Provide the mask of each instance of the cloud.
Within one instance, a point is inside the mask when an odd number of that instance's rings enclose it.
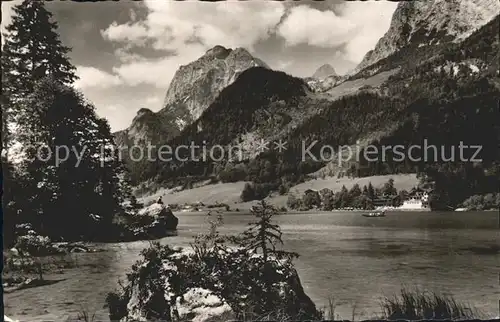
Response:
[[[356,27],[356,25],[348,20],[336,15],[333,11],[321,11],[305,5],[301,5],[292,8],[284,21],[278,26],[277,34],[284,38],[289,45],[306,44],[321,47],[335,47],[340,45],[349,40],[351,34]]]
[[[123,24],[118,24],[117,22],[113,22],[107,29],[100,31],[103,38],[119,42],[125,42],[132,43],[138,46],[143,46],[148,36],[148,29],[146,25],[142,22],[138,22]]]
[[[348,1],[341,8],[341,14],[345,20],[347,20],[357,26],[356,31],[346,45],[345,50],[346,57],[350,60],[357,63],[360,62],[366,53],[374,48],[380,38],[386,33],[390,26],[392,16],[399,2],[382,1],[352,2]]]
[[[331,48],[343,45],[345,58],[356,63],[360,62],[366,53],[375,47],[377,42],[389,28],[392,16],[397,6],[397,2],[381,1],[361,2],[349,1],[336,5],[336,12],[329,10],[323,11],[304,5],[292,7],[277,29],[277,34],[284,38],[289,46],[304,44],[320,47]]]
[[[93,67],[81,66],[77,66],[77,75],[79,78],[75,83],[75,87],[80,88],[80,89],[97,87],[102,89],[117,86],[123,84],[123,80],[117,75],[114,75]]]
[[[132,52],[130,48],[117,48],[114,53],[115,55],[121,62],[126,63],[141,61],[143,61],[147,59],[139,54]]]
[[[148,14],[146,19],[122,24],[114,23],[100,33],[108,41],[124,44],[129,49],[116,51],[122,63],[114,68],[113,72],[129,85],[149,84],[161,88],[166,88],[169,84],[179,66],[187,64],[199,58],[210,48],[216,45],[220,45],[228,47],[243,47],[251,50],[257,42],[269,38],[273,30],[278,24],[285,11],[284,5],[278,2],[220,2],[216,3],[198,2],[184,2],[147,0],[143,3],[148,7]],[[134,47],[149,47],[153,50],[160,51],[170,51],[169,55],[163,58],[145,59],[138,56],[127,54]]]
[[[107,119],[112,131],[118,131],[123,129],[127,127],[132,121],[136,114],[135,110],[128,108],[123,105],[119,104],[110,104],[97,108],[97,114],[101,117],[103,117]]]
[[[219,2],[215,3],[203,2],[184,2],[147,0],[145,3],[150,11],[146,23],[149,33],[156,41],[155,48],[160,49],[178,48],[179,44],[185,43],[189,39],[195,37],[208,48],[217,45],[232,47],[240,46],[249,49],[258,41],[269,37],[269,33],[279,22],[285,11],[284,5],[278,2],[257,1],[253,2]]]
[[[275,68],[279,70],[283,70],[287,68],[289,66],[293,64],[293,62],[289,60],[283,61],[279,60],[275,65]]]
[[[142,59],[132,60],[117,67],[113,67],[113,72],[125,83],[130,86],[135,86],[143,84],[150,85],[166,90],[179,66],[193,61],[199,58],[204,53],[204,49],[200,46],[190,46],[181,51],[181,54],[158,59]]]
[[[151,96],[153,97],[149,97],[146,99],[146,103],[149,105],[156,105],[160,104],[161,100],[160,97],[156,96]]]

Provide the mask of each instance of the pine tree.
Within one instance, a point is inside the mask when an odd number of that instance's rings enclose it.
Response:
[[[359,184],[355,183],[351,189],[350,188],[349,194],[349,198],[352,200],[358,197],[362,194],[362,192],[360,188]]]
[[[276,249],[277,244],[283,244],[281,230],[279,226],[272,223],[272,217],[280,212],[273,206],[268,204],[262,200],[258,205],[253,207],[251,212],[256,217],[257,221],[249,224],[250,227],[242,233],[241,237],[237,241],[239,245],[249,250],[262,253],[264,263],[270,262],[272,255],[277,259],[287,258],[288,259],[292,259],[299,256],[297,254],[292,252],[288,252]]]
[[[12,23],[6,27],[5,42],[2,52],[2,103],[7,102],[7,107],[2,106],[3,117],[15,116],[16,131],[12,136],[24,147],[24,159],[17,167],[18,195],[26,196],[22,202],[18,202],[14,213],[20,213],[16,221],[30,222],[36,230],[53,238],[103,238],[97,234],[105,230],[109,235],[114,215],[125,212],[131,213],[139,206],[133,198],[124,167],[113,151],[115,147],[108,122],[97,117],[93,106],[85,100],[81,94],[69,87],[76,80],[75,69],[68,59],[69,48],[62,45],[57,32],[57,24],[51,20],[52,14],[45,9],[43,2],[26,0],[14,8]],[[58,148],[63,160],[58,163],[54,154]],[[6,129],[6,121],[1,126]]]
[[[268,311],[272,302],[272,294],[271,290],[273,282],[271,278],[272,262],[285,259],[290,261],[298,257],[298,253],[279,250],[275,248],[279,244],[283,245],[281,228],[276,224],[272,223],[272,217],[280,212],[274,206],[267,204],[263,199],[259,205],[252,207],[252,214],[256,217],[257,221],[250,223],[250,227],[243,232],[242,235],[236,238],[236,242],[247,250],[262,253],[263,264],[261,273],[265,284],[265,306]]]
[[[350,199],[349,198],[349,193],[344,184],[341,189],[336,195],[335,200],[336,198],[336,208],[343,208],[349,206]]]
[[[375,199],[376,196],[374,187],[373,186],[371,183],[372,182],[369,182],[368,189],[368,196],[371,200]]]
[[[362,191],[362,193],[364,196],[368,196],[368,189],[366,185],[364,185]]]
[[[14,13],[11,24],[5,27],[7,32],[2,35],[5,42],[2,48],[1,66],[2,70],[2,148],[7,149],[10,145],[12,137],[7,124],[14,122],[19,109],[18,102],[32,93],[36,82],[45,76],[50,75],[63,84],[72,84],[77,78],[75,73],[76,69],[70,62],[68,56],[70,49],[62,45],[57,32],[57,23],[51,20],[52,14],[45,9],[43,1],[26,0],[13,8]]]
[[[44,77],[49,75],[61,83],[68,85],[72,84],[77,78],[75,74],[76,69],[70,62],[68,56],[70,49],[62,44],[57,33],[57,23],[51,19],[52,15],[44,6],[44,1],[25,0],[20,4],[15,6],[11,24],[5,27],[7,32],[4,36],[5,42],[2,51],[2,69],[5,69],[5,83],[14,102],[32,92],[37,81]]]
[[[66,238],[99,237],[87,235],[96,232],[96,228],[108,229],[115,214],[122,211],[123,193],[119,177],[123,175],[123,166],[113,152],[114,145],[109,126],[106,121],[97,117],[93,106],[84,100],[81,94],[48,76],[36,85],[33,93],[22,103],[18,120],[20,126],[23,130],[19,135],[19,142],[24,146],[30,148],[25,149],[26,157],[21,167],[26,184],[25,192],[28,197],[23,206],[23,212],[38,229],[53,238],[61,236]],[[60,159],[58,164],[55,153],[59,147]]]
[[[382,193],[386,195],[393,195],[397,194],[397,190],[394,186],[394,181],[391,177],[391,180],[390,178],[386,184],[385,182],[383,189],[382,188]]]

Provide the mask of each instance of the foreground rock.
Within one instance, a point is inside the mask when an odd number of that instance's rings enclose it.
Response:
[[[156,203],[144,208],[138,212],[136,220],[136,227],[134,230],[134,237],[142,239],[152,239],[164,237],[177,229],[179,219],[172,213],[171,209],[162,204]]]
[[[223,248],[217,249],[196,249],[196,251],[188,251],[157,245],[143,251],[143,259],[134,265],[132,271],[128,276],[128,283],[120,293],[110,293],[107,299],[111,320],[129,321],[162,320],[169,321],[173,320],[205,322],[210,321],[222,321],[251,315],[256,317],[275,312],[294,319],[320,319],[320,315],[311,299],[305,294],[296,271],[289,260],[271,260],[265,265],[262,256],[240,249]]]

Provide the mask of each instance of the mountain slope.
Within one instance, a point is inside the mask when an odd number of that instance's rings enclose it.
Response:
[[[131,126],[127,129],[115,133],[115,140],[118,146],[129,146],[146,144],[150,142],[157,142],[165,140],[178,134],[179,132],[175,123],[174,120],[169,119],[146,108],[141,108],[137,113],[132,122]]]
[[[483,145],[480,157],[485,161],[479,165],[439,161],[431,163],[406,159],[397,162],[389,152],[388,158],[381,156],[374,163],[361,158],[352,159],[322,174],[339,176],[348,175],[362,176],[420,172],[434,179],[441,192],[449,189],[448,196],[440,202],[446,207],[455,205],[468,195],[487,192],[492,189],[490,173],[499,159],[496,143],[500,138],[500,122],[496,104],[500,91],[498,76],[499,43],[498,39],[499,19],[498,15],[475,31],[472,25],[457,33],[459,23],[450,21],[444,25],[435,20],[436,4],[442,4],[440,0],[429,3],[399,5],[414,10],[395,13],[394,21],[400,21],[404,12],[408,27],[394,28],[394,51],[348,79],[343,78],[332,83],[333,88],[315,88],[326,92],[315,94],[307,84],[315,84],[312,78],[300,79],[278,72],[257,67],[245,70],[236,81],[224,89],[196,121],[184,128],[179,135],[167,142],[172,147],[206,142],[208,147],[216,144],[224,146],[238,144],[244,149],[261,140],[271,142],[266,153],[246,153],[240,161],[228,157],[200,159],[201,152],[191,156],[189,150],[177,156],[188,161],[156,162],[148,172],[164,182],[179,184],[211,177],[224,182],[244,181],[253,182],[253,186],[245,191],[253,198],[263,198],[273,191],[283,193],[326,165],[336,163],[339,146],[349,145],[354,150],[357,144],[362,151],[369,144],[378,147],[378,151],[384,151],[384,146],[404,146],[421,145],[424,139],[437,146],[458,146],[461,141],[468,145]],[[326,146],[327,155],[333,160],[316,160],[310,155],[304,155],[304,144],[308,146],[313,142],[317,142],[309,152],[319,157]],[[272,142],[287,141],[287,150],[279,152],[275,150]],[[472,21],[484,21],[477,8],[472,11],[471,17],[481,17]],[[424,8],[432,8],[426,18],[419,18]],[[461,11],[463,6],[452,1],[444,7],[454,5]],[[462,185],[460,179],[466,177],[470,185]]]
[[[254,197],[259,198],[274,190],[285,191],[291,186],[304,180],[304,176],[324,166],[327,160],[316,160],[308,156],[303,160],[303,143],[318,142],[309,152],[318,157],[323,146],[332,146],[334,154],[340,145],[353,145],[361,139],[361,150],[369,144],[380,147],[401,145],[406,147],[422,144],[423,139],[438,146],[457,146],[460,140],[469,145],[481,144],[484,148],[481,154],[484,168],[489,169],[499,157],[495,144],[487,143],[497,137],[500,130],[496,101],[499,93],[492,70],[493,58],[498,56],[498,17],[461,42],[444,44],[436,48],[430,57],[407,61],[397,52],[384,59],[384,69],[397,57],[399,69],[391,74],[379,90],[361,88],[333,101],[325,100],[326,95],[312,94],[308,92],[303,81],[279,73],[257,69],[249,70],[223,92],[196,122],[176,137],[174,146],[185,142],[206,140],[213,144],[226,144],[244,141],[248,133],[256,134],[255,138],[269,141],[281,138],[288,143],[288,149],[282,153],[271,150],[235,163],[226,159],[216,162],[185,162],[172,169],[169,164],[161,167],[161,178],[169,180],[174,177],[214,175],[223,181],[252,181],[259,191]],[[336,168],[327,175],[353,174],[359,176],[427,171],[428,163],[406,160],[397,163],[391,157],[372,163],[355,159]],[[485,183],[481,186],[461,187],[459,192],[450,192],[449,204],[454,205],[467,194],[490,190],[490,183]],[[466,171],[479,182],[491,182],[489,177],[484,177],[467,167],[461,170],[459,163],[438,163],[434,166],[447,166],[448,171]],[[380,74],[371,69],[375,75]]]
[[[234,82],[242,72],[252,67],[258,66],[267,67],[265,63],[259,59],[252,56],[249,52],[242,48],[228,49],[221,46],[215,46],[197,60],[187,65],[181,66],[175,74],[168,89],[164,102],[164,107],[155,114],[147,109],[140,109],[128,129],[115,134],[119,143],[131,142],[135,143],[139,142],[157,144],[158,140],[169,139],[179,134],[182,129],[197,119],[201,114],[214,100],[223,88]]]
[[[250,68],[257,66],[268,68],[266,64],[258,58],[254,58],[249,52],[242,48],[230,49],[219,46],[215,46],[194,62],[180,67],[174,76],[166,94],[163,108],[156,113],[146,108],[140,109],[130,125],[127,129],[114,133],[115,141],[121,151],[125,151],[134,145],[146,146],[149,144],[154,146],[167,141],[178,135],[185,127],[194,122],[215,99],[223,89],[235,81],[241,73]],[[145,176],[143,172],[149,166],[144,162],[132,162],[126,153],[124,159],[132,173],[132,177],[136,181]]]
[[[406,1],[400,2],[393,16],[389,30],[378,42],[375,48],[367,53],[362,61],[355,70],[354,74],[384,58],[406,47],[418,47],[438,45],[443,43],[463,40],[476,30],[491,20],[500,13],[500,3],[496,0],[434,0],[430,1]]]

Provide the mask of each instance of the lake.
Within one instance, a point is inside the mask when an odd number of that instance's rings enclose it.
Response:
[[[275,220],[281,227],[284,234],[285,249],[299,253],[296,266],[306,292],[320,308],[326,305],[330,296],[337,302],[336,312],[342,319],[351,319],[354,310],[355,318],[372,317],[380,311],[379,303],[382,296],[391,296],[399,291],[402,287],[417,288],[453,295],[457,300],[469,303],[488,317],[499,316],[498,308],[500,295],[498,283],[499,265],[498,212],[388,212],[386,217],[376,218],[366,218],[355,212],[292,213],[276,216]],[[10,317],[24,321],[38,321],[74,319],[79,311],[85,310],[91,314],[95,312],[97,320],[108,320],[107,309],[103,308],[105,295],[117,287],[118,278],[123,278],[130,267],[138,258],[138,253],[149,244],[145,241],[100,245],[107,250],[101,253],[83,254],[74,254],[78,267],[45,278],[61,280],[55,284],[17,291],[4,295],[5,313]],[[178,213],[179,221],[178,236],[163,238],[161,244],[188,245],[194,235],[208,231],[207,217],[202,213]],[[243,231],[252,217],[241,213],[224,214],[224,225],[219,229],[223,233],[235,233]]]

